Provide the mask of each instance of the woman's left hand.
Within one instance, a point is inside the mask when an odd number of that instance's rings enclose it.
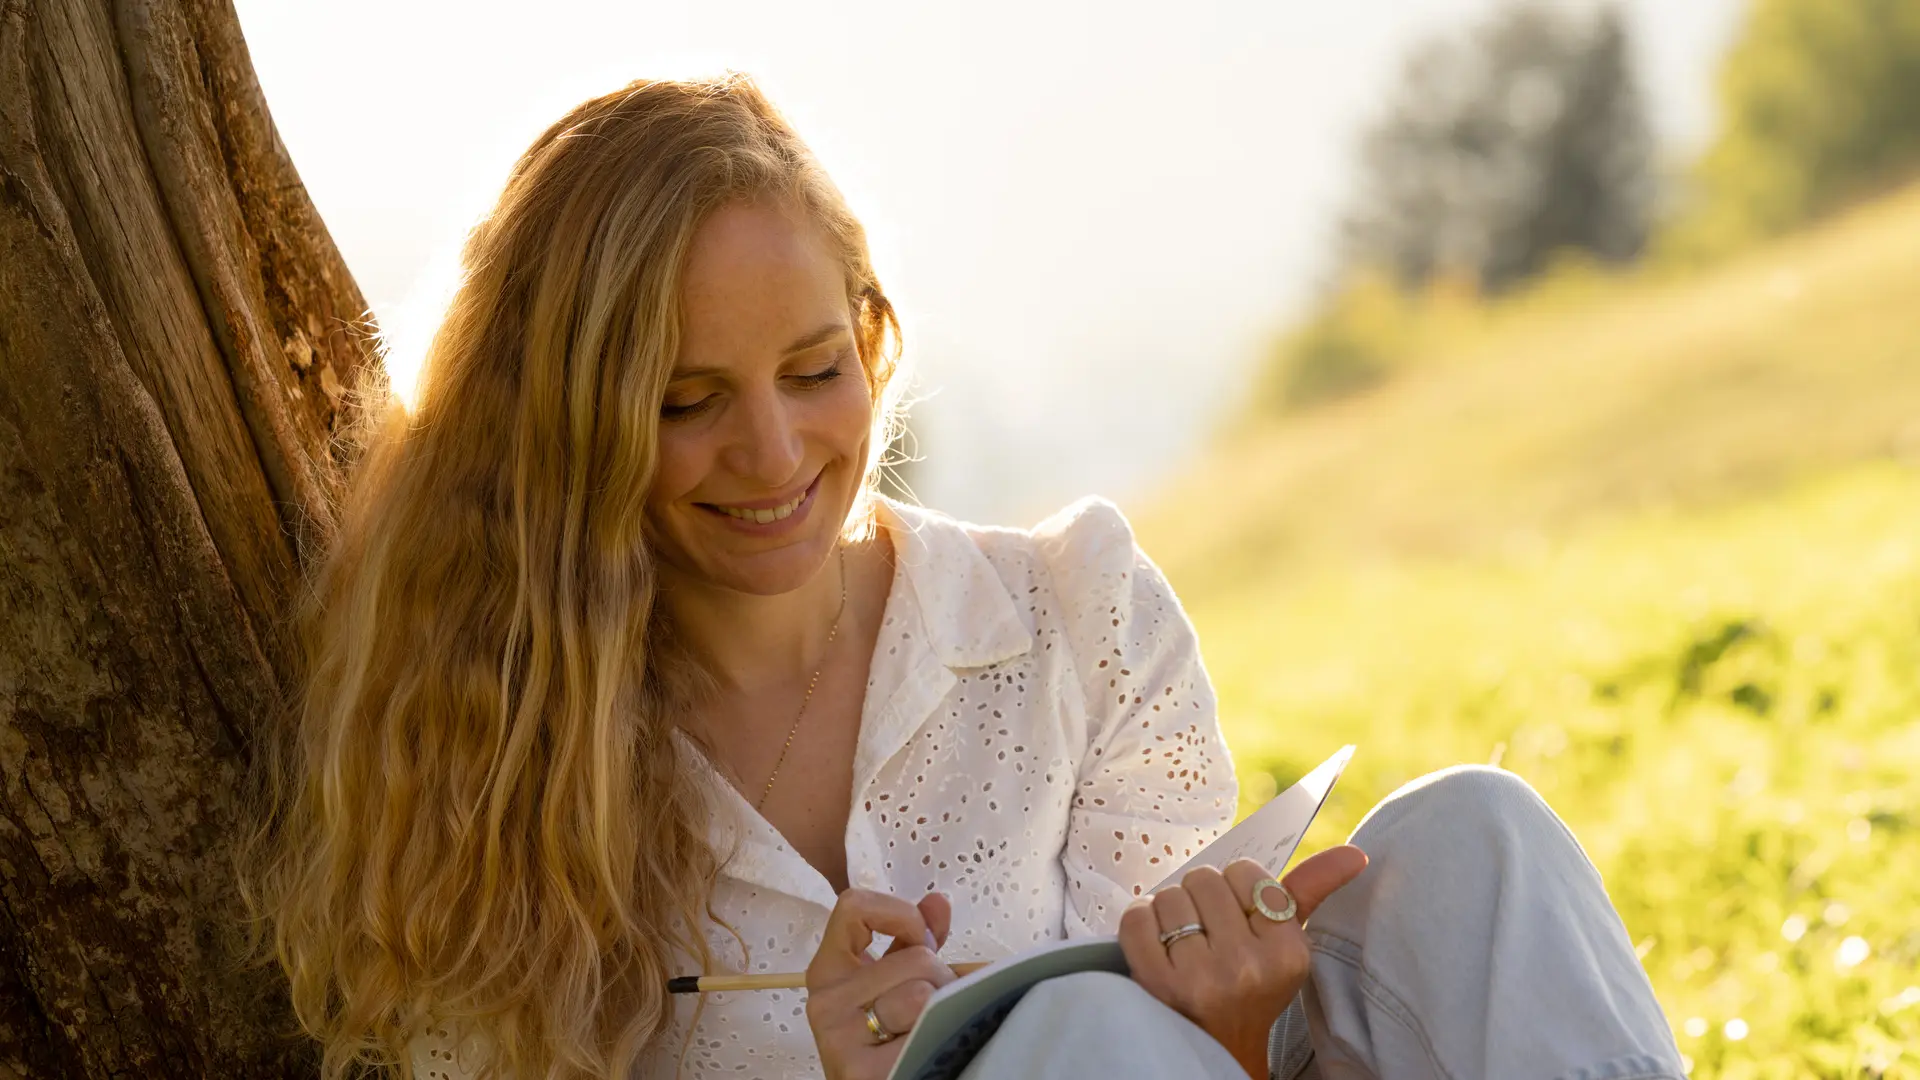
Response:
[[[1305,983],[1310,969],[1310,950],[1302,924],[1321,902],[1364,870],[1367,858],[1358,848],[1345,844],[1316,854],[1291,871],[1282,883],[1297,905],[1293,918],[1277,923],[1254,908],[1254,885],[1270,875],[1259,863],[1243,857],[1220,871],[1207,866],[1190,871],[1180,883],[1130,904],[1120,923],[1119,938],[1135,980],[1156,998],[1181,1013],[1217,1039],[1256,1080],[1268,1080],[1267,1053],[1270,1028]],[[1204,928],[1163,945],[1160,935],[1194,923]],[[1263,898],[1270,907],[1284,910],[1285,900],[1270,884]]]

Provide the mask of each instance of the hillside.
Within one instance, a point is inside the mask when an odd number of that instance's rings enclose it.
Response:
[[[1920,867],[1911,856],[1920,825],[1920,347],[1920,190],[1695,279],[1609,281],[1513,302],[1370,396],[1259,428],[1219,450],[1136,519],[1144,546],[1169,572],[1198,629],[1249,809],[1344,741],[1360,749],[1304,848],[1338,842],[1373,803],[1413,776],[1458,762],[1496,762],[1526,777],[1563,816],[1602,872],[1696,1078],[1920,1077]]]
[[[1582,284],[1494,307],[1481,334],[1454,335],[1408,364],[1406,374],[1359,399],[1261,424],[1214,449],[1135,515],[1143,541],[1180,584],[1197,592],[1310,569],[1330,556],[1479,553],[1526,548],[1581,522],[1636,509],[1698,505],[1768,490],[1787,480],[1864,458],[1920,454],[1920,186],[1693,279],[1666,279],[1654,274]]]

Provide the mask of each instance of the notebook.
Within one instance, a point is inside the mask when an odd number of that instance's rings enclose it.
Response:
[[[1107,971],[1126,975],[1129,970],[1117,938],[1109,936],[1054,942],[990,965],[945,986],[934,995],[908,1035],[888,1080],[951,1080],[959,1076],[1029,989],[1045,979],[1085,971]],[[1189,871],[1202,865],[1222,868],[1240,856],[1257,860],[1277,874],[1283,870],[1355,749],[1348,744],[1163,879],[1151,892],[1176,883]]]

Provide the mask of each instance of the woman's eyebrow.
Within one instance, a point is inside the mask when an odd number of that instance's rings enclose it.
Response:
[[[823,325],[801,336],[788,346],[783,355],[789,356],[799,353],[823,343],[846,331],[846,325],[840,321]],[[719,367],[684,367],[674,369],[670,376],[670,381],[722,375],[727,374],[727,369]]]
[[[843,332],[845,328],[844,323],[836,321],[819,327],[795,340],[786,350],[786,355],[791,355],[816,346]]]

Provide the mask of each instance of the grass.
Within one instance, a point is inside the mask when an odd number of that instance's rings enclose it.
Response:
[[[1696,1077],[1920,1077],[1920,571],[1920,471],[1913,462],[1920,397],[1920,190],[1697,279],[1599,282],[1578,298],[1522,298],[1369,396],[1239,434],[1137,521],[1144,546],[1167,568],[1199,630],[1250,807],[1348,740],[1360,749],[1307,847],[1340,840],[1370,805],[1410,778],[1453,762],[1493,760],[1530,780],[1567,820],[1602,872]]]
[[[1252,805],[1347,740],[1361,747],[1306,847],[1337,843],[1372,803],[1415,775],[1452,762],[1493,760],[1527,778],[1567,820],[1603,874],[1698,1077],[1920,1076],[1920,858],[1920,787],[1912,782],[1920,756],[1920,475],[1897,465],[1852,470],[1755,504],[1689,516],[1649,515],[1513,561],[1410,564],[1329,575],[1285,589],[1190,604],[1222,702],[1222,714]]]

